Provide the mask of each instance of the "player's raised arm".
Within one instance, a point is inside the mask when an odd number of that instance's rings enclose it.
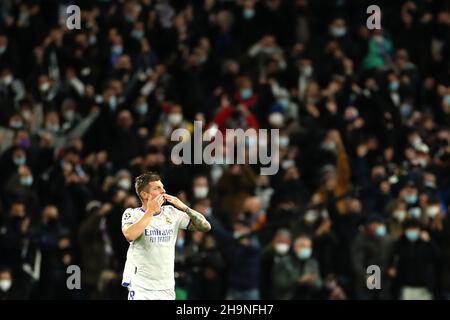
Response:
[[[139,220],[132,224],[128,224],[123,226],[122,231],[126,239],[130,242],[135,240],[141,236],[144,231],[146,226],[150,223],[150,221],[154,214],[160,212],[161,206],[164,202],[163,195],[159,195],[155,199],[147,201],[147,207],[145,212],[143,216]]]
[[[170,203],[179,209],[183,211],[190,217],[192,224],[189,230],[196,231],[207,232],[211,230],[211,225],[204,216],[200,213],[190,208],[186,205],[180,200],[176,197],[167,194],[163,194],[164,198]]]

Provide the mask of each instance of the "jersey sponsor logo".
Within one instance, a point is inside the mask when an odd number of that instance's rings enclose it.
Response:
[[[165,243],[170,242],[174,232],[172,229],[145,229],[144,233],[147,238],[148,236],[149,242],[154,243]]]

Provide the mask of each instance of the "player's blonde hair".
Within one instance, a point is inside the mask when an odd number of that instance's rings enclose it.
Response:
[[[157,173],[153,172],[146,172],[142,174],[135,178],[135,189],[138,196],[141,200],[142,201],[141,197],[140,192],[145,191],[145,189],[148,185],[150,182],[157,181],[161,180],[160,176]]]

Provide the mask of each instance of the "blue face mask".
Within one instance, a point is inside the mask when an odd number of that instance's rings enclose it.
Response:
[[[415,194],[406,194],[404,197],[405,202],[408,204],[412,204],[416,203],[417,199],[417,195]]]
[[[310,248],[302,248],[298,251],[297,255],[299,259],[304,260],[305,260],[311,257],[312,253],[312,249]]]
[[[117,98],[115,96],[111,96],[108,101],[111,111],[115,111],[117,107]]]
[[[380,225],[376,228],[375,233],[378,237],[384,237],[386,234],[386,227],[384,225]]]
[[[144,36],[144,31],[140,30],[134,30],[131,32],[131,36],[134,38],[139,40],[143,38]]]
[[[31,186],[33,183],[33,177],[31,176],[25,176],[20,178],[20,183],[24,186]]]
[[[183,238],[177,238],[176,245],[178,248],[182,248],[184,247],[185,239]]]
[[[450,105],[450,95],[445,95],[447,96],[444,96],[443,100],[444,100],[447,105]]]
[[[254,9],[244,9],[243,14],[245,19],[252,19],[254,17],[255,13]]]
[[[418,240],[419,238],[419,232],[416,230],[406,230],[405,235],[408,240],[412,242],[414,242]]]
[[[251,88],[240,89],[240,94],[241,98],[245,100],[250,98],[251,97],[253,93]]]
[[[390,82],[389,85],[389,90],[392,91],[396,91],[398,90],[400,85],[398,81],[393,81],[395,82]]]
[[[278,103],[283,109],[287,109],[289,105],[290,102],[289,99],[282,99],[278,101]]]
[[[411,208],[408,212],[411,217],[415,219],[419,219],[421,216],[421,209],[417,207],[415,208]]]
[[[17,157],[13,158],[13,160],[14,164],[18,166],[23,165],[26,163],[26,158],[21,156],[22,157]]]
[[[123,47],[121,46],[113,46],[112,49],[111,48],[113,54],[118,55],[122,54],[123,50]]]
[[[413,109],[411,105],[409,104],[404,104],[400,106],[400,113],[403,118],[409,118],[409,117],[412,113],[412,109]]]
[[[143,115],[145,115],[147,113],[148,109],[148,105],[145,103],[141,104],[140,104],[136,106],[136,110],[138,114]]]

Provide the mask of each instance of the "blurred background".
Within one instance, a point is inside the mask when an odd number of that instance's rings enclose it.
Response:
[[[176,249],[177,299],[450,299],[450,291],[450,73],[450,0],[389,1],[341,0],[105,0],[79,1],[1,0],[0,11],[0,299],[126,299],[126,289],[119,286],[128,245],[121,232],[121,216],[125,208],[140,206],[134,190],[134,177],[147,170],[160,172],[167,191],[206,216],[214,227],[208,234],[179,232]],[[192,131],[194,119],[203,121],[204,127],[223,131],[227,128],[280,128],[280,171],[274,176],[260,176],[258,165],[174,165],[170,158],[172,131],[180,127]],[[382,290],[367,290],[365,269],[372,264],[380,266]],[[73,3],[81,7],[81,30],[66,29],[66,8]],[[81,290],[66,289],[66,267],[73,264],[81,266]],[[368,30],[366,8],[373,4],[381,6],[382,30]]]

